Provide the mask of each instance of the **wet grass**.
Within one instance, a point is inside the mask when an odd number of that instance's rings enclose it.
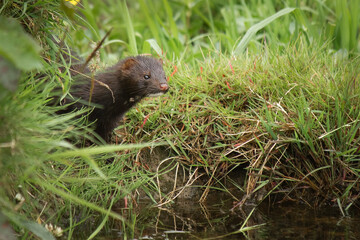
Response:
[[[301,1],[297,5],[290,1],[274,4],[267,1],[247,2],[231,1],[152,1],[142,0],[137,2],[111,1],[82,1],[76,11],[64,8],[72,20],[68,20],[58,2],[50,1],[23,1],[23,5],[9,1],[0,9],[2,15],[14,17],[43,47],[43,67],[34,71],[23,70],[17,89],[14,93],[1,88],[0,101],[0,202],[1,210],[25,239],[36,236],[45,239],[51,239],[37,223],[61,226],[69,239],[82,223],[94,216],[101,220],[89,236],[94,237],[104,228],[109,217],[123,221],[122,230],[127,237],[134,237],[137,217],[112,211],[113,204],[123,201],[126,209],[136,202],[136,191],[143,191],[156,203],[155,194],[161,193],[156,174],[138,163],[145,149],[151,149],[160,144],[168,149],[171,159],[194,174],[198,171],[208,179],[200,200],[205,201],[210,188],[219,188],[218,183],[236,169],[245,168],[247,175],[245,183],[233,182],[246,196],[242,199],[233,198],[241,205],[253,199],[261,200],[300,200],[313,207],[331,203],[338,205],[344,216],[359,206],[359,82],[359,63],[357,42],[359,31],[358,1],[336,1],[329,3]],[[171,87],[170,93],[162,97],[145,101],[129,112],[116,131],[115,145],[83,147],[87,141],[93,140],[91,126],[83,119],[76,118],[79,112],[61,116],[54,114],[60,108],[48,106],[54,87],[61,86],[66,94],[71,82],[68,71],[58,71],[64,64],[59,58],[57,46],[52,43],[51,34],[55,35],[83,56],[87,56],[92,50],[91,44],[101,40],[111,27],[112,31],[91,67],[95,69],[111,64],[121,57],[141,53],[150,53],[163,59]],[[176,194],[164,195],[159,198],[169,203]],[[106,164],[108,158],[115,158],[111,164]]]

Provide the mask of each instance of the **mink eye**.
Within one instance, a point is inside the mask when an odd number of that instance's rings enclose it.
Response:
[[[144,75],[144,79],[150,79],[150,75]]]

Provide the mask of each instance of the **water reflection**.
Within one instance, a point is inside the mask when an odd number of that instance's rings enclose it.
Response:
[[[231,234],[236,230],[240,229],[243,219],[237,215],[229,212],[232,202],[220,202],[210,205],[200,204],[189,200],[179,202],[172,205],[167,208],[163,207],[159,208],[144,208],[139,212],[137,224],[143,226],[142,230],[138,232],[135,237],[139,239],[203,239],[216,236],[230,234],[226,239],[240,239],[245,237],[241,234]]]
[[[296,204],[282,204],[271,207],[267,207],[267,210],[264,218],[267,222],[267,225],[259,230],[255,239],[360,239],[360,220],[359,209],[352,209],[352,216],[344,217],[343,218],[338,208],[334,207],[326,207],[316,210],[308,208],[304,205]]]
[[[354,208],[350,217],[342,217],[337,207],[328,207],[315,210],[301,204],[288,203],[276,204],[271,206],[263,204],[255,209],[245,226],[249,227],[257,225],[261,225],[260,227],[253,230],[242,233],[236,233],[241,227],[247,217],[254,207],[247,207],[233,211],[229,210],[235,205],[231,200],[223,200],[220,198],[215,198],[202,205],[193,201],[182,201],[169,206],[160,208],[150,207],[152,204],[145,202],[140,203],[135,209],[136,220],[133,235],[133,239],[262,239],[360,239],[360,216],[359,211]],[[103,234],[104,239],[122,239],[123,237],[120,228],[113,227],[111,231]]]

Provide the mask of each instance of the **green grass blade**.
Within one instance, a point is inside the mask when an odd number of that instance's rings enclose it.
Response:
[[[101,207],[93,203],[87,201],[64,191],[50,184],[44,182],[40,182],[40,180],[38,180],[37,184],[39,184],[50,191],[58,195],[63,198],[74,202],[80,205],[85,206],[91,209],[100,213],[105,214],[116,219],[118,219],[122,221],[125,221],[124,217],[123,217],[117,213],[112,211],[109,212],[108,210]]]
[[[5,211],[1,212],[6,215],[10,220],[20,226],[30,231],[35,235],[41,239],[44,240],[55,240],[55,237],[45,228],[41,225],[34,221],[29,220],[19,214],[15,214]]]
[[[356,51],[357,45],[357,38],[358,34],[357,29],[359,29],[360,23],[359,15],[360,7],[360,1],[356,0],[352,0],[351,2],[350,0],[350,12],[351,16],[350,27],[350,51]]]
[[[336,17],[338,17],[340,28],[341,48],[344,49],[349,49],[350,45],[350,15],[349,11],[347,7],[347,1],[339,0],[338,1],[338,6],[340,9],[340,15]]]
[[[111,210],[111,208],[113,204],[114,198],[112,198],[111,204],[106,215],[104,217],[102,221],[98,227],[96,229],[88,238],[88,240],[93,239],[95,238],[98,233],[99,235],[99,233],[103,228],[107,222],[108,220],[109,214]]]
[[[178,27],[175,22],[173,17],[173,13],[172,9],[169,4],[168,0],[163,0],[164,7],[167,15],[167,18],[170,24],[170,26],[172,37],[178,38]]]
[[[233,52],[233,55],[238,55],[242,54],[246,47],[250,41],[255,35],[257,32],[269,24],[273,21],[282,16],[290,13],[294,11],[296,8],[284,8],[278,12],[273,15],[250,27],[242,39]]]
[[[158,41],[160,41],[160,29],[157,25],[155,19],[151,16],[154,14],[150,11],[152,10],[148,7],[149,3],[145,3],[145,0],[139,0],[139,2],[142,14],[144,14],[145,18],[146,18],[147,24],[150,29],[153,38],[154,38]]]
[[[215,33],[216,33],[216,29],[214,24],[213,15],[211,11],[210,4],[209,5],[209,0],[206,0],[206,9],[208,13],[209,19],[208,23],[211,28],[212,32]],[[200,10],[199,12],[201,12]]]
[[[147,40],[146,40],[155,51],[159,56],[162,56],[162,50],[155,39],[149,39]]]
[[[129,12],[127,5],[125,0],[121,1],[121,7],[123,15],[123,19],[125,24],[127,33],[129,40],[129,52],[134,55],[138,55],[138,51],[136,41],[135,33],[131,18]]]
[[[127,150],[125,149],[142,148],[151,146],[153,147],[163,145],[165,145],[161,143],[148,143],[144,144],[134,144],[114,145],[101,146],[95,147],[78,149],[74,150],[70,150],[65,152],[55,153],[51,155],[51,158],[56,158],[63,157],[61,158],[67,157],[82,156],[86,155],[88,156],[96,154],[108,153],[116,151]]]

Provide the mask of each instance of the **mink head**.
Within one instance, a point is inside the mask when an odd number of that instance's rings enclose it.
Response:
[[[141,56],[137,56],[135,57],[130,57],[123,60],[121,66],[120,66],[124,80],[125,80],[124,84],[126,85],[127,93],[130,96],[137,98],[159,96],[167,92],[169,88],[164,70],[163,69],[162,63],[160,60],[149,57]]]

